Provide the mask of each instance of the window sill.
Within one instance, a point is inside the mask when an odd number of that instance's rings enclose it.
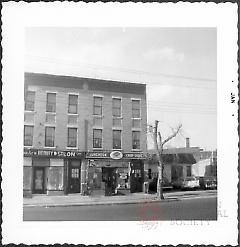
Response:
[[[132,149],[132,152],[142,152],[142,150],[140,149]]]
[[[77,147],[66,147],[66,149],[72,149],[77,150],[79,148]]]
[[[32,113],[33,114],[37,112],[33,110],[33,111],[28,110],[24,110],[25,113]]]
[[[24,145],[24,148],[33,148],[33,146],[28,146]]]
[[[123,127],[121,126],[113,126],[112,129],[115,130],[123,130]]]
[[[69,113],[69,112],[66,114],[74,116],[78,116],[80,114],[76,113]]]
[[[56,146],[51,147],[45,146],[44,147],[44,148],[51,149],[56,149]]]
[[[56,112],[45,112],[45,114],[51,114],[56,115]]]

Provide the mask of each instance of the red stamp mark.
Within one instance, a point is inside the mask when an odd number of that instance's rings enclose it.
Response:
[[[160,206],[159,204],[148,202],[150,203],[146,203],[140,204],[138,206],[138,211],[140,220],[140,224],[145,228],[149,230],[154,229],[156,228],[159,223],[158,221],[159,221],[161,213]]]

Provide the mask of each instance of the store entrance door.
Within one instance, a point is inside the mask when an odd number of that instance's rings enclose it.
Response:
[[[69,162],[69,168],[68,185],[68,192],[71,193],[80,193],[80,181],[81,177],[80,172],[81,172],[80,167],[80,161],[74,160]]]
[[[116,172],[116,168],[112,168],[104,167],[102,169],[103,180],[105,183],[105,195],[108,196],[112,196],[115,192],[117,179]]]
[[[143,191],[144,173],[143,166],[143,162],[141,161],[137,161],[139,162],[132,162],[131,167],[130,185],[130,192],[133,193],[137,192],[141,192]]]
[[[34,174],[33,179],[34,177],[33,186],[33,193],[42,194],[44,193],[44,182],[45,172],[44,167],[34,167]]]

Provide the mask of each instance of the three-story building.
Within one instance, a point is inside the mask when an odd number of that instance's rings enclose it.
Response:
[[[85,194],[89,189],[94,194],[100,194],[111,195],[115,193],[125,193],[142,191],[144,179],[144,159],[146,152],[146,130],[147,126],[146,85],[142,84],[66,76],[31,73],[25,73],[25,101],[24,124],[24,194],[44,193],[49,194],[59,194],[78,193]]]

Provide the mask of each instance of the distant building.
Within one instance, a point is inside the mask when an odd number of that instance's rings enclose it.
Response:
[[[41,193],[50,194],[86,193],[87,187],[91,188],[93,194],[103,194],[108,195],[121,190],[125,193],[142,191],[144,179],[144,158],[146,154],[146,132],[147,120],[146,97],[146,84],[130,83],[77,77],[30,73],[25,73],[25,101],[24,124],[24,195]]]
[[[194,176],[202,176],[200,177],[207,176],[212,176],[217,177],[217,152],[216,150],[214,151],[200,151],[200,153],[195,154],[196,163],[192,166],[192,172]]]
[[[204,151],[198,147],[190,147],[190,139],[186,137],[186,147],[180,148],[171,148],[163,150],[163,157],[164,169],[163,173],[164,181],[170,183],[175,181],[180,178],[184,178],[190,176],[217,176],[217,151]],[[149,155],[150,159],[149,158],[148,165],[149,173],[148,180],[158,176],[156,154],[155,150],[148,150]]]
[[[194,175],[192,173],[192,166],[197,162],[195,158],[195,154],[200,152],[200,149],[197,147],[192,147],[186,148],[188,147],[184,148],[176,148],[164,149],[163,152],[163,160],[164,166],[163,175],[165,183],[170,183],[175,181],[180,178],[183,178]],[[154,150],[149,150],[150,157],[151,157],[148,163],[149,165],[148,170],[149,168],[149,179],[153,179],[153,178],[158,176],[157,163],[156,155]]]

